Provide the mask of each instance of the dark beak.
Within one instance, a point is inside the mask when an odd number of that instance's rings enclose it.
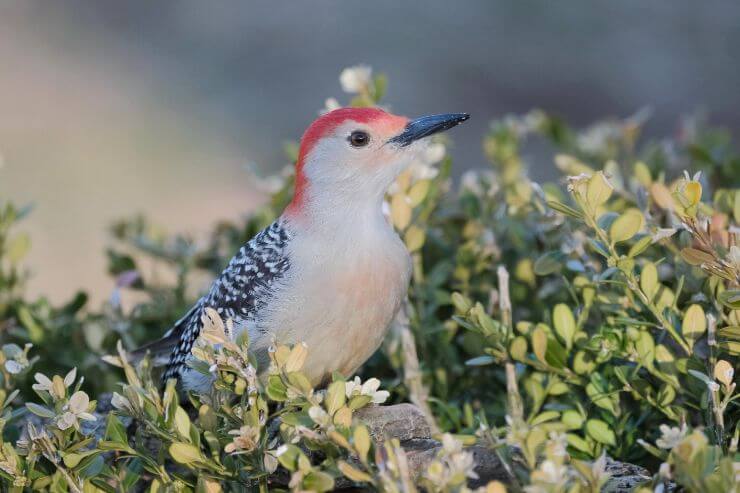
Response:
[[[469,119],[470,115],[466,113],[454,113],[450,114],[445,114],[425,116],[410,121],[406,126],[402,133],[388,140],[388,143],[393,143],[402,147],[410,145],[414,141],[427,137],[439,132],[445,131]]]

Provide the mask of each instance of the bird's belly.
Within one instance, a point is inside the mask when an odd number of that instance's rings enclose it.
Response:
[[[267,312],[267,316],[259,325],[262,333],[258,345],[270,344],[271,340],[285,344],[306,343],[308,347],[308,356],[303,370],[314,385],[318,385],[335,371],[349,377],[379,346],[406,293],[410,271],[407,253],[395,261],[361,262],[346,268],[321,266],[298,273],[287,285]]]

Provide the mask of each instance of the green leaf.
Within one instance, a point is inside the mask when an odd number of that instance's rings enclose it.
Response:
[[[24,258],[30,249],[31,243],[30,236],[25,233],[21,233],[11,239],[6,247],[6,257],[11,264],[17,264]]]
[[[587,441],[579,435],[572,433],[568,433],[566,436],[569,445],[574,448],[582,452],[589,454],[591,453],[591,447]]]
[[[632,258],[636,257],[645,251],[653,242],[651,235],[645,235],[632,245],[628,253],[628,257]]]
[[[330,384],[327,390],[325,405],[328,413],[332,415],[345,404],[346,398],[346,386],[344,381],[337,381]]]
[[[547,334],[544,329],[538,326],[534,330],[532,334],[532,339],[533,351],[537,359],[541,362],[546,364],[547,340]]]
[[[613,188],[602,171],[593,174],[589,180],[587,186],[586,195],[586,199],[589,204],[593,208],[600,206],[607,202],[613,192]]]
[[[43,418],[53,418],[57,415],[55,412],[43,406],[39,405],[35,403],[26,403],[26,408],[34,414]]]
[[[551,208],[563,214],[577,219],[581,219],[583,217],[582,213],[573,208],[562,203],[554,200],[549,200],[545,203]]]
[[[721,303],[730,308],[736,310],[740,310],[740,289],[733,289],[724,291],[718,295],[718,299]],[[740,193],[737,195],[740,196]]]
[[[561,420],[569,429],[579,429],[583,426],[584,418],[581,413],[572,409],[570,409],[563,412]]]
[[[283,383],[279,375],[273,375],[268,378],[268,383],[266,389],[267,396],[273,401],[282,402],[287,400],[287,387]]]
[[[483,355],[468,360],[464,363],[468,366],[486,366],[492,364],[496,361],[492,356],[488,355]]]
[[[613,446],[616,444],[616,437],[614,432],[612,431],[607,423],[601,420],[595,419],[589,419],[586,424],[586,431],[589,436],[600,443]]]
[[[630,239],[641,229],[644,221],[644,215],[637,209],[633,208],[627,210],[614,221],[609,230],[609,235],[612,243],[622,242]]]
[[[646,331],[641,331],[635,344],[640,364],[648,368],[652,368],[655,357],[655,344],[652,335]]]
[[[568,350],[572,347],[573,338],[576,331],[576,321],[570,308],[565,304],[561,303],[556,305],[553,311],[553,322],[555,331],[562,339],[565,343]]]
[[[189,437],[191,424],[190,419],[186,411],[182,407],[178,406],[175,411],[174,424],[177,431],[181,436],[187,439]]]
[[[281,465],[290,471],[295,471],[298,466],[298,461],[301,456],[303,456],[303,452],[296,446],[291,444],[287,444],[282,446],[278,449],[277,458]]]
[[[176,462],[187,465],[196,462],[204,461],[204,458],[199,449],[189,443],[175,442],[169,446],[169,454]]]
[[[518,336],[512,340],[509,348],[509,352],[511,356],[514,360],[520,361],[524,361],[526,357],[527,349],[527,341],[525,337],[521,336]]]
[[[650,262],[643,267],[640,277],[640,286],[642,290],[647,296],[649,301],[652,301],[657,293],[660,286],[658,279],[658,274],[657,269],[654,263]]]
[[[558,272],[562,269],[566,255],[559,251],[551,251],[542,255],[535,261],[533,269],[536,275],[540,276],[544,276]]]
[[[364,462],[370,449],[371,443],[370,435],[368,430],[366,426],[360,424],[354,429],[353,436],[353,440],[354,446],[358,454],[360,459]]]
[[[107,419],[106,423],[105,438],[106,440],[123,444],[128,445],[128,440],[126,430],[122,423],[114,413],[109,413]]]
[[[706,331],[706,317],[704,311],[700,305],[692,304],[685,312],[682,324],[682,332],[689,345],[692,349],[694,344]]]
[[[318,470],[313,470],[307,474],[303,481],[303,486],[304,490],[322,492],[334,490],[334,481],[333,477],[326,473]]]

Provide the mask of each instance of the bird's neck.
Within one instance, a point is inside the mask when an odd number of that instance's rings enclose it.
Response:
[[[306,197],[302,203],[301,208],[288,208],[284,214],[285,219],[289,222],[294,229],[309,233],[315,233],[330,237],[338,235],[355,234],[369,235],[393,233],[392,227],[383,214],[383,194],[364,196],[359,196],[346,193],[335,192]]]

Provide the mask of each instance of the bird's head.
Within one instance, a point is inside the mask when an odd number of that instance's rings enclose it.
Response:
[[[405,117],[394,115],[377,108],[342,108],[324,114],[311,124],[302,137],[296,169],[296,181],[294,198],[286,211],[291,215],[298,215],[314,207],[345,207],[353,203],[359,204],[379,202],[392,182],[414,158],[423,146],[426,137],[453,127],[468,119],[469,115],[461,113],[426,116],[411,120]]]

